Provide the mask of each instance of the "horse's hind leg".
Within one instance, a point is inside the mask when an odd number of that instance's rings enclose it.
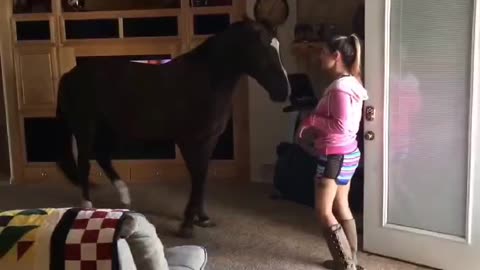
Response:
[[[203,227],[212,227],[214,224],[207,215],[204,208],[204,199],[206,184],[209,160],[218,139],[218,137],[213,137],[203,141],[183,141],[178,144],[187,168],[191,177],[191,188],[190,197],[184,213],[184,220],[180,228],[179,236],[188,238],[193,237],[193,228],[194,224]]]

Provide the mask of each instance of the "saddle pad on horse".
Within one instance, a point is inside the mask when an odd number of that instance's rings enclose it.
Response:
[[[0,213],[0,269],[33,270],[119,270],[119,263],[117,249],[118,231],[123,221],[124,215],[128,210],[106,209],[49,208],[41,209],[15,210]]]

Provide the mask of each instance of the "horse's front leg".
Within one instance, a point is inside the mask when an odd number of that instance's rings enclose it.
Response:
[[[86,208],[92,208],[93,206],[90,197],[90,186],[89,179],[90,165],[89,158],[92,147],[92,139],[87,132],[83,133],[77,133],[76,135],[78,154],[78,178],[80,182],[82,190],[82,202],[81,207]]]
[[[186,238],[193,238],[194,224],[203,227],[212,227],[214,224],[207,215],[204,207],[207,175],[208,171],[209,159],[218,140],[218,135],[201,141],[184,141],[178,144],[187,168],[191,177],[191,187],[190,196],[184,214],[184,220],[180,228],[179,236]]]

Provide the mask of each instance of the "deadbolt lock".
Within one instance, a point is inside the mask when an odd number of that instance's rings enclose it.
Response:
[[[366,117],[365,115],[367,121],[373,121],[375,118],[375,108],[372,106],[367,106],[365,112]]]

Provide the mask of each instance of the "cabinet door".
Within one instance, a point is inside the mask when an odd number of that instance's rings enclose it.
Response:
[[[62,75],[68,72],[76,66],[76,58],[75,49],[71,47],[60,47],[62,48],[58,48],[59,78],[60,79]]]
[[[51,47],[31,47],[26,48],[16,48],[15,58],[17,81],[18,100],[20,110],[41,109],[50,109],[54,108],[56,99],[56,92],[58,77],[57,58],[55,48]]]

